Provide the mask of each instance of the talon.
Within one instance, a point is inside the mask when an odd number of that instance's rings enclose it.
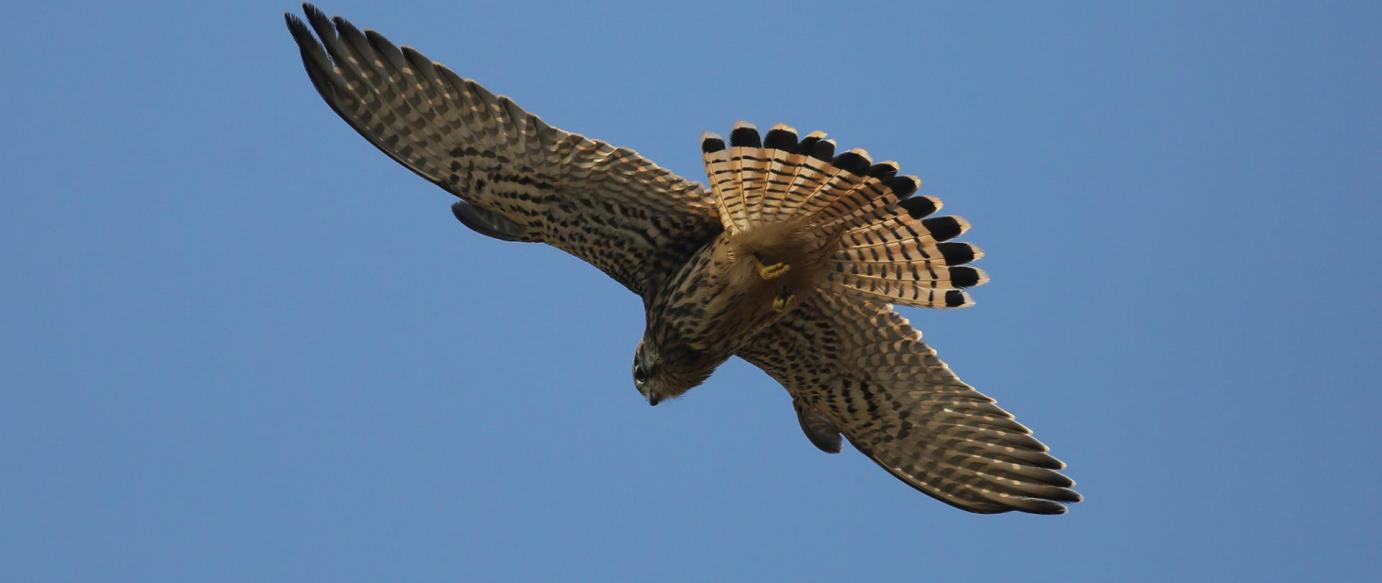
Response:
[[[778,278],[787,273],[790,269],[790,265],[785,262],[781,262],[770,265],[766,265],[756,260],[758,272],[761,278],[765,280],[770,280]]]
[[[784,289],[780,294],[773,299],[772,303],[772,307],[775,311],[782,312],[786,311],[795,303],[796,295]]]

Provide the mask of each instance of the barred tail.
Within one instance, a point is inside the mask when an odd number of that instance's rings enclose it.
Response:
[[[899,176],[896,162],[873,163],[867,151],[855,149],[835,155],[836,144],[817,131],[799,140],[795,129],[779,123],[762,137],[753,125],[741,121],[733,127],[728,145],[722,137],[708,132],[702,139],[703,158],[725,231],[734,236],[751,230],[758,225],[792,222],[824,239],[837,240],[826,276],[826,285],[871,298],[908,305],[943,308],[966,307],[974,303],[965,289],[989,281],[983,270],[963,265],[982,257],[983,252],[974,245],[949,241],[967,230],[970,223],[956,216],[930,217],[942,204],[933,196],[913,196],[922,183],[915,176]]]

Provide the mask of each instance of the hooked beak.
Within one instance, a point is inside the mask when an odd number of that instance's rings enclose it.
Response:
[[[649,393],[647,397],[650,406],[657,406],[662,399],[660,397],[656,396],[651,393]]]

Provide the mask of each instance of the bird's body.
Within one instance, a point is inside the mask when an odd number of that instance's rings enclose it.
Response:
[[[651,374],[668,377],[660,390],[649,387],[643,392],[653,403],[681,394],[703,381],[714,369],[751,341],[760,331],[784,317],[801,301],[810,299],[825,276],[826,255],[831,249],[829,241],[821,241],[799,223],[769,224],[741,234],[720,233],[694,255],[660,289],[647,306],[647,328],[640,350],[651,350],[655,345],[662,367],[648,367]],[[783,272],[779,277],[764,278],[759,266],[780,265]]]
[[[1059,513],[1080,497],[1058,470],[1064,465],[989,398],[958,379],[890,303],[949,309],[973,304],[965,289],[988,281],[985,273],[966,264],[983,256],[975,245],[950,241],[969,227],[959,217],[933,216],[941,201],[931,196],[913,196],[921,183],[890,162],[874,163],[862,149],[835,155],[835,143],[817,131],[799,139],[795,130],[780,124],[762,136],[749,124],[736,125],[728,141],[708,134],[700,144],[711,188],[682,179],[632,152],[558,129],[407,47],[400,49],[373,31],[361,32],[342,18],[330,19],[309,5],[306,23],[289,14],[288,22],[314,86],[335,112],[390,157],[460,198],[452,207],[457,218],[472,230],[501,240],[550,243],[598,267],[644,299],[647,326],[634,358],[634,383],[651,405],[682,394],[705,380],[724,360],[736,355],[757,366],[788,389],[803,432],[821,451],[839,452],[843,436],[900,480],[942,501],[973,512]]]

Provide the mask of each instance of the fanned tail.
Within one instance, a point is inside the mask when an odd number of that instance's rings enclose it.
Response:
[[[955,216],[931,216],[942,204],[933,196],[913,196],[922,183],[915,176],[899,175],[899,164],[889,161],[874,164],[866,150],[854,149],[835,155],[836,144],[820,131],[799,139],[795,129],[778,123],[763,137],[753,125],[739,121],[731,132],[729,142],[710,132],[701,139],[704,161],[725,230],[733,237],[767,224],[790,223],[838,246],[830,256],[825,285],[870,298],[908,305],[942,308],[966,307],[974,303],[965,289],[989,281],[983,270],[963,265],[982,257],[983,252],[975,245],[949,241],[968,230],[969,222]]]

